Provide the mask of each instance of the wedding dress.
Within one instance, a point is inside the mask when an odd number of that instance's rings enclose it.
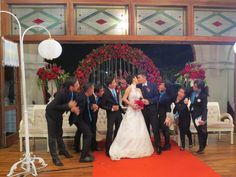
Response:
[[[126,113],[122,121],[116,137],[113,142],[110,148],[109,153],[112,160],[119,160],[122,158],[138,158],[150,156],[152,155],[154,151],[152,143],[147,129],[146,126],[143,115],[141,111],[142,110],[136,110],[129,106],[127,109]],[[138,91],[135,85],[131,85],[131,91],[128,97],[129,101],[133,103],[141,97],[141,93]]]

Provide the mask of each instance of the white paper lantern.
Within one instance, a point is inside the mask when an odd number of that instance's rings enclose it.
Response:
[[[38,47],[38,51],[41,57],[46,58],[44,59],[49,59],[51,60],[59,57],[60,56],[62,52],[62,48],[59,42],[58,42],[53,39],[48,39],[46,40],[45,40],[40,43]]]
[[[233,47],[234,51],[235,54],[236,52],[236,42]]]

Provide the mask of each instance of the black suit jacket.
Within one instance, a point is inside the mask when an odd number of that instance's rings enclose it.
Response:
[[[200,116],[202,116],[202,120],[206,121],[207,119],[207,111],[208,113],[207,105],[208,101],[207,96],[205,93],[201,92],[200,93],[197,97],[196,96],[193,103],[191,103],[190,107],[191,115],[192,113],[192,118],[194,119]],[[192,93],[191,94],[192,96]],[[190,98],[191,100],[191,97]]]
[[[124,111],[120,105],[119,102],[119,97],[117,92],[116,92],[118,103],[116,103],[115,98],[114,99],[113,95],[109,89],[110,88],[105,88],[105,90],[101,100],[101,108],[106,110],[108,114],[114,111],[112,111],[112,106],[114,105],[118,105],[119,107],[119,111],[121,111],[121,113],[124,113]]]
[[[159,116],[163,116],[166,117],[166,113],[169,112],[171,112],[171,105],[172,101],[171,96],[170,96],[165,93],[164,93],[162,97],[159,97],[158,110],[158,112]]]
[[[189,119],[190,117],[190,112],[187,106],[184,102],[185,97],[184,99],[179,102],[180,103],[175,103],[175,107],[173,111],[174,114],[178,112],[180,120],[181,119]]]
[[[78,106],[80,110],[80,114],[78,116],[73,113],[71,113],[69,119],[69,123],[70,125],[75,124],[76,124],[78,119],[82,119],[89,125],[91,124],[90,117],[89,119],[89,114],[87,106],[88,104],[87,100],[87,96],[83,93],[85,92],[80,92],[77,97],[76,99],[77,105]],[[91,108],[91,105],[89,105],[89,108]],[[91,115],[92,117],[92,114]]]
[[[100,107],[101,107],[101,102],[102,98],[98,97],[98,101],[96,101],[95,95],[91,95],[93,96],[90,96],[90,101],[91,105],[96,104]],[[92,109],[91,111],[93,115],[93,118],[96,118],[98,113],[99,108],[98,110],[94,112]]]
[[[146,88],[141,85],[143,84],[139,84],[138,83],[137,88],[140,88],[142,92],[144,99],[147,99],[149,101],[150,105],[153,105],[158,103],[159,97],[157,89],[157,85],[150,82],[147,82],[147,86]]]
[[[72,92],[60,91],[55,94],[55,98],[46,106],[46,113],[49,117],[54,118],[62,117],[63,113],[67,111],[70,111],[70,108],[68,106],[69,101],[71,100]],[[73,94],[76,97],[75,93]]]

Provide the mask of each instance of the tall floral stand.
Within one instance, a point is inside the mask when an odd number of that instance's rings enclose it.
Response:
[[[48,92],[50,95],[49,102],[51,102],[54,98],[55,93],[57,92],[57,88],[56,84],[54,80],[49,80],[48,83]]]

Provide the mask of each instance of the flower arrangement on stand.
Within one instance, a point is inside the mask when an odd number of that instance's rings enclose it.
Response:
[[[203,68],[201,64],[197,63],[188,63],[184,66],[186,67],[174,76],[176,76],[176,83],[182,86],[189,87],[191,87],[193,84],[194,80],[199,79],[206,81],[205,69]]]
[[[65,73],[65,71],[55,64],[53,65],[48,64],[38,69],[37,73],[36,73],[38,77],[38,86],[41,87],[43,94],[45,103],[47,103],[48,101],[47,95],[50,94],[49,102],[54,98],[54,95],[61,86],[61,85],[65,80],[65,79],[69,77],[69,73]]]

